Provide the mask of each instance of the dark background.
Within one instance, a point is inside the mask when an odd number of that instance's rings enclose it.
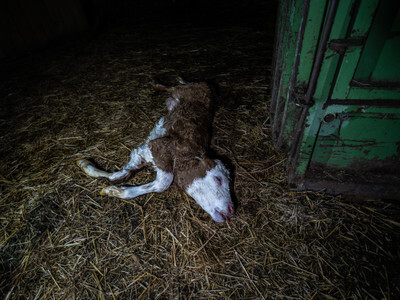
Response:
[[[130,1],[126,0],[60,0],[56,1],[48,0],[29,1],[25,0],[6,0],[0,2],[0,63],[7,65],[16,60],[42,51],[70,44],[83,42],[116,25],[130,27],[133,31],[135,27],[149,24],[162,27],[171,24],[185,24],[185,26],[199,26],[240,25],[251,26],[258,30],[263,30],[275,23],[277,1],[265,0],[253,0],[249,1],[241,0],[227,1],[195,0],[191,1],[177,0]]]

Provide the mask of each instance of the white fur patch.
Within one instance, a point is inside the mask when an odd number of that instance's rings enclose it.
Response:
[[[146,162],[154,164],[154,159],[151,151],[147,143],[138,147],[137,150],[138,155],[146,161]],[[132,151],[131,155],[132,157],[132,154],[136,149]]]
[[[163,116],[162,118],[159,119],[159,120],[151,131],[146,141],[146,143],[147,143],[153,140],[164,136],[166,131],[165,127],[164,129],[164,125],[165,121]]]
[[[233,206],[229,189],[229,172],[222,163],[220,160],[216,160],[217,165],[206,173],[206,176],[202,178],[197,178],[187,187],[186,191],[216,222],[222,222],[226,220],[225,216],[229,216],[232,214]]]

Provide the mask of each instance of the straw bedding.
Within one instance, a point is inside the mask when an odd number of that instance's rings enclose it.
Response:
[[[296,193],[289,190],[286,182],[285,155],[273,148],[268,118],[270,61],[273,37],[272,30],[257,30],[251,27],[137,26],[134,30],[119,25],[92,40],[33,60],[9,73],[1,85],[0,130],[0,219],[1,291],[6,299],[303,299],[392,299],[400,293],[399,238],[399,213],[398,204],[376,200],[355,201],[311,192]],[[132,201],[100,196],[99,191],[108,183],[85,176],[74,163],[80,158],[92,158],[100,167],[111,171],[118,170],[127,159],[131,149],[142,143],[157,119],[166,113],[164,105],[165,94],[153,89],[154,83],[173,84],[177,75],[190,81],[213,78],[220,86],[223,101],[219,104],[213,126],[212,149],[232,168],[237,206],[237,214],[230,223],[217,224],[176,186],[163,193],[142,196]],[[129,183],[133,185],[149,182],[155,175],[149,170],[142,170]]]

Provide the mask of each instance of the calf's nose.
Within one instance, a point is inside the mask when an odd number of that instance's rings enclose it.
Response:
[[[229,218],[232,217],[234,213],[234,209],[232,205],[228,205],[228,214],[227,215]]]

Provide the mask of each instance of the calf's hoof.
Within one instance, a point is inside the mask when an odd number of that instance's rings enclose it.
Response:
[[[124,192],[124,189],[116,187],[117,186],[111,186],[104,188],[100,191],[100,195],[104,196],[105,195],[116,197],[122,197]]]

